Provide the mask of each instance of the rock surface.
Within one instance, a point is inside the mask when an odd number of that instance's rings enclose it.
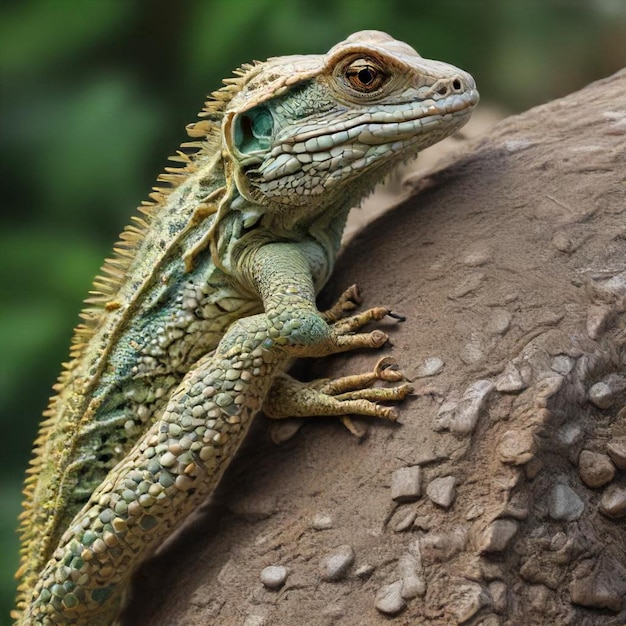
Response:
[[[340,624],[344,626],[396,624],[622,624],[626,622],[626,473],[625,469],[626,409],[624,337],[626,284],[626,124],[626,71],[571,95],[500,123],[488,136],[473,142],[440,169],[409,179],[410,197],[357,234],[343,254],[321,304],[329,304],[347,285],[358,282],[368,306],[385,304],[408,317],[404,324],[383,323],[394,344],[384,349],[412,376],[433,354],[446,364],[434,377],[416,379],[417,395],[401,407],[399,424],[369,421],[367,437],[358,441],[336,420],[308,420],[295,436],[272,443],[266,419],[260,417],[212,501],[140,570],[123,625],[192,626],[211,624]],[[454,505],[444,509],[425,497],[400,505],[390,499],[391,472],[408,465],[420,467],[424,487],[440,477],[457,478]],[[369,370],[380,355],[362,352],[312,363],[311,377],[340,376]],[[579,460],[583,451],[602,455],[602,482],[608,475],[607,457],[615,468],[613,479],[591,489],[581,478]],[[353,554],[335,582],[320,582],[328,557],[337,556],[346,545]],[[279,562],[289,573],[280,589],[269,591],[258,580],[263,568]],[[333,523],[321,532],[311,520],[322,511]],[[590,464],[592,485],[600,475]],[[393,531],[401,516],[403,531]]]

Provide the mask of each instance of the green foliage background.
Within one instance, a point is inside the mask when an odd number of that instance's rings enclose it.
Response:
[[[139,202],[143,200],[166,159],[185,138],[184,125],[194,119],[206,95],[241,62],[281,54],[323,52],[352,31],[369,28],[384,30],[416,47],[424,56],[449,61],[473,73],[483,99],[515,112],[571,92],[626,65],[626,4],[621,0],[440,0],[436,1],[364,0],[32,0],[2,4],[0,8],[1,255],[0,360],[0,624],[6,623],[14,592],[12,575],[17,565],[16,517],[19,510],[21,483],[38,423],[68,345],[80,305],[104,256]]]

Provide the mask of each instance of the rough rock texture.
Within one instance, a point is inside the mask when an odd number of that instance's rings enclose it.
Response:
[[[626,71],[569,96],[505,121],[441,169],[408,182],[414,195],[365,229],[347,246],[325,298],[327,302],[353,281],[359,283],[368,305],[386,304],[409,318],[404,324],[389,324],[394,346],[387,349],[416,383],[416,396],[402,408],[401,424],[357,421],[367,433],[361,440],[349,434],[338,420],[311,420],[279,446],[271,441],[267,420],[260,418],[215,498],[141,570],[124,624],[176,625],[373,624],[513,624],[616,625],[626,623],[626,526],[624,448],[626,433]],[[424,493],[412,502],[392,501],[390,484],[395,471],[419,465],[423,484],[453,475],[455,496],[448,509],[435,504]],[[313,364],[314,375],[336,375],[368,370],[379,355],[362,352]],[[322,581],[325,558],[339,549],[354,551],[354,560],[339,580]],[[264,588],[259,575],[269,565],[286,567],[290,574],[279,591]],[[318,512],[332,512],[332,525],[320,532],[310,522]],[[425,358],[445,363],[435,375],[421,379]]]

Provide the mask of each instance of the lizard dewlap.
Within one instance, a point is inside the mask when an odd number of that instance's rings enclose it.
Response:
[[[410,46],[374,30],[354,34],[324,55],[278,57],[242,67],[205,105],[198,122],[187,127],[193,141],[184,144],[159,179],[168,186],[156,189],[124,232],[94,285],[41,428],[27,477],[21,524],[22,552],[19,595],[13,616],[19,625],[108,625],[116,618],[132,571],[213,491],[241,443],[255,414],[262,410],[269,416],[365,415],[395,420],[394,404],[412,391],[388,358],[380,360],[374,371],[326,382],[300,383],[285,372],[294,358],[319,356],[360,348],[380,348],[388,338],[382,331],[358,332],[362,326],[392,313],[384,306],[353,314],[359,294],[351,287],[330,311],[319,312],[315,297],[332,272],[347,214],[394,166],[456,131],[466,122],[479,97],[472,77],[455,67],[420,57]],[[391,384],[385,387],[370,387],[377,379]]]

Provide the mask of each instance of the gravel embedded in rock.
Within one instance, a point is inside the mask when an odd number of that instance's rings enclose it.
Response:
[[[591,387],[588,393],[590,402],[600,409],[606,409],[611,407],[615,400],[615,394],[609,385],[603,382],[598,382]]]
[[[374,566],[370,564],[364,564],[358,568],[355,572],[356,576],[362,579],[366,579],[370,577],[374,571]]]
[[[423,568],[421,563],[421,559],[413,554],[405,553],[399,558],[398,565],[398,572],[402,579],[402,584],[401,595],[406,601],[417,596],[423,596],[426,591],[426,585],[423,574]]]
[[[333,522],[331,516],[326,514],[319,513],[314,515],[311,524],[312,528],[316,530],[327,530],[332,528]]]
[[[587,316],[586,325],[587,334],[590,338],[595,340],[599,338],[609,325],[614,314],[613,310],[610,306],[602,305],[594,305],[589,308]]]
[[[260,575],[261,581],[266,588],[275,590],[283,586],[286,580],[288,572],[284,566],[268,566],[263,569]]]
[[[497,380],[495,384],[496,390],[501,393],[516,393],[526,388],[527,386],[523,380],[520,372],[516,366],[510,361],[506,366],[503,372]]]
[[[622,470],[626,470],[626,438],[619,438],[612,441],[607,444],[607,451],[609,456],[616,467]]]
[[[464,435],[472,432],[476,426],[481,411],[486,404],[489,396],[494,387],[493,382],[486,380],[477,380],[468,386],[463,395],[458,403],[446,402],[443,403],[436,417],[434,426],[435,430],[448,430],[456,434]]]
[[[483,533],[480,539],[479,548],[481,553],[494,553],[504,551],[507,547],[512,538],[516,535],[519,526],[516,521],[509,519],[495,519]]]
[[[622,610],[626,593],[626,568],[614,556],[607,554],[602,554],[594,560],[590,559],[584,561],[574,569],[570,591],[572,602],[584,606],[599,609],[608,609],[616,612]]]
[[[421,494],[421,469],[419,466],[401,468],[393,472],[391,482],[391,496],[394,501],[403,502],[415,500],[419,498]]]
[[[441,358],[437,357],[426,357],[423,362],[418,368],[415,375],[418,378],[428,377],[433,376],[441,372],[444,366],[444,362]]]
[[[585,506],[583,502],[579,497],[568,485],[561,483],[556,483],[553,488],[550,496],[549,515],[554,519],[572,521],[579,518],[583,513]]]
[[[523,430],[519,431],[509,430],[502,435],[498,444],[498,452],[501,462],[506,464],[523,465],[532,459],[536,448],[534,438],[531,430]]]
[[[606,489],[601,498],[599,508],[602,513],[611,518],[618,518],[626,515],[626,489],[617,485],[611,485]]]
[[[584,450],[580,453],[579,460],[579,473],[581,478],[586,485],[592,488],[600,487],[613,480],[615,473],[615,468],[608,456],[604,454],[596,453],[588,450]]]
[[[485,278],[485,274],[481,272],[474,272],[464,279],[450,295],[451,298],[461,298],[477,290],[482,284]]]
[[[335,582],[344,579],[355,558],[355,553],[350,545],[345,544],[339,547],[323,559],[321,565],[321,576],[323,580],[330,582]]]
[[[375,603],[375,607],[378,611],[387,615],[396,615],[402,611],[406,606],[406,603],[401,594],[403,582],[400,580],[380,588],[376,595]]]
[[[392,530],[396,532],[403,532],[411,527],[417,515],[416,511],[412,510],[406,510],[404,511],[399,511],[392,522],[391,525]]]
[[[444,508],[449,508],[454,501],[456,493],[455,488],[457,480],[454,476],[447,476],[437,478],[431,481],[426,488],[426,492],[431,501]]]
[[[566,355],[558,355],[553,358],[551,365],[551,369],[556,372],[562,375],[566,375],[570,373],[576,361],[570,357]]]
[[[512,318],[511,313],[505,309],[494,309],[491,316],[487,322],[485,329],[488,333],[496,335],[504,335],[509,328]]]
[[[506,584],[501,581],[494,581],[489,584],[488,588],[493,601],[493,607],[496,612],[501,614],[505,612],[507,607],[507,589]]]

